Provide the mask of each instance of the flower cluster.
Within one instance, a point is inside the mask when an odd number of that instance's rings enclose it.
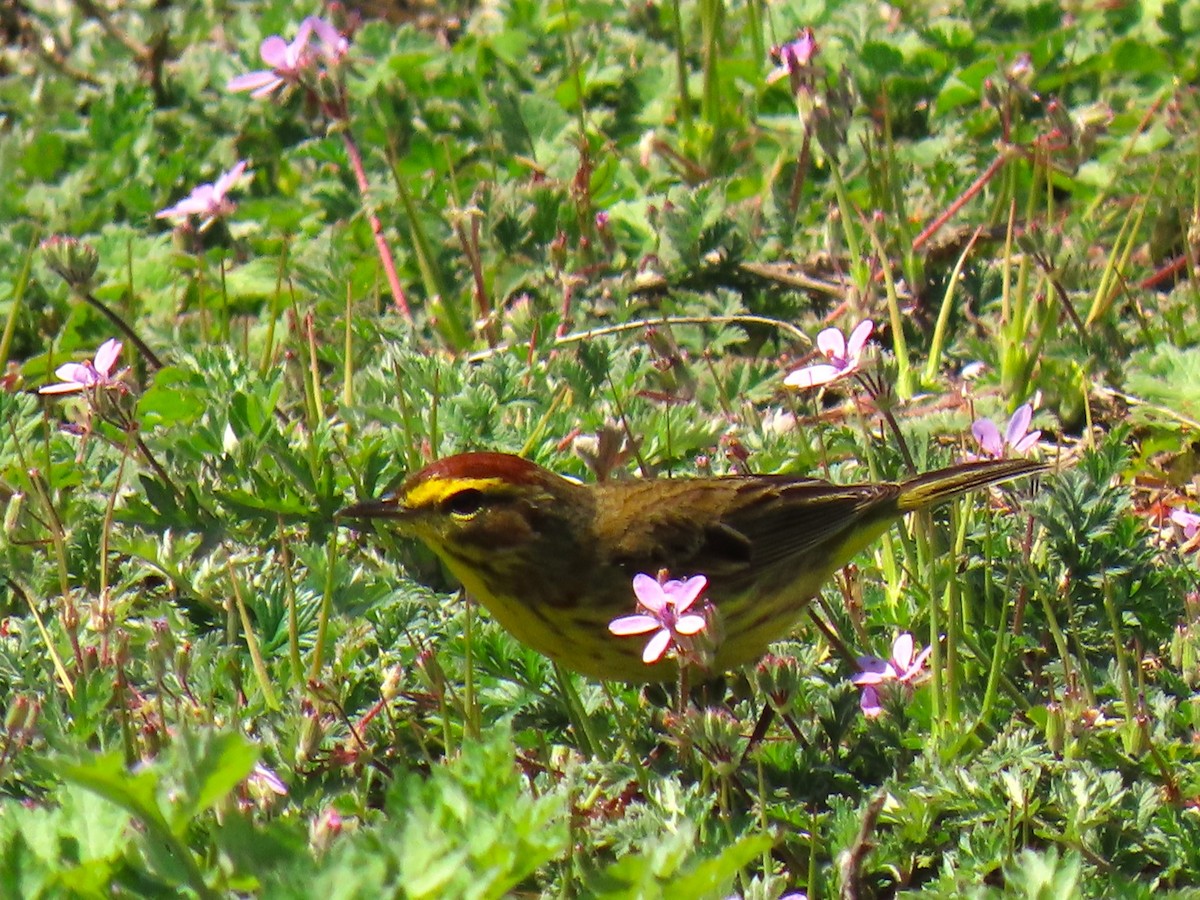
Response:
[[[707,586],[707,577],[699,575],[683,580],[656,579],[646,574],[637,574],[632,581],[639,612],[614,619],[609,626],[610,632],[618,637],[654,633],[647,643],[643,652],[643,660],[647,665],[659,662],[671,648],[678,655],[687,653],[692,649],[689,639],[704,631],[709,623],[705,614],[691,611]]]
[[[893,643],[890,660],[871,656],[859,657],[858,662],[860,672],[852,677],[851,682],[863,689],[860,704],[865,717],[876,718],[882,714],[881,691],[886,690],[888,685],[904,685],[910,689],[925,678],[924,667],[932,648],[927,648],[914,655],[915,647],[912,635],[906,632],[900,634]]]
[[[289,42],[277,35],[268,36],[260,45],[260,56],[269,68],[237,76],[227,81],[226,88],[234,92],[248,92],[256,99],[266,98],[286,87],[300,84],[310,78],[309,85],[314,86],[321,76],[340,63],[349,51],[349,41],[331,23],[311,15],[303,20],[294,39]],[[202,220],[198,230],[204,232],[218,219],[230,215],[236,208],[229,196],[230,191],[249,176],[246,161],[239,161],[235,166],[212,183],[199,185],[183,200],[158,212],[157,218],[170,220],[181,227],[195,216]]]

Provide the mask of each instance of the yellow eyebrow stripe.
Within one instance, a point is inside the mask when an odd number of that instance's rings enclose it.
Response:
[[[404,497],[404,503],[411,509],[424,508],[436,506],[449,497],[465,489],[476,489],[486,493],[495,494],[507,484],[502,478],[441,478],[428,480],[413,486]]]

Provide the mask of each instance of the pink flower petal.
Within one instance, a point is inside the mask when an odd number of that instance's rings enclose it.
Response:
[[[873,687],[867,686],[863,691],[860,700],[860,707],[865,717],[873,719],[879,717],[884,711],[881,705],[878,691]]]
[[[846,340],[839,328],[831,327],[820,332],[817,339],[817,347],[822,354],[831,359],[843,360],[847,359],[847,351]]]
[[[172,206],[162,210],[156,214],[156,218],[186,218],[193,215],[204,215],[209,211],[211,204],[213,187],[210,183],[196,187],[189,196]]]
[[[1027,434],[1018,442],[1012,446],[1014,453],[1019,454],[1023,454],[1029,451],[1040,439],[1042,432],[1038,429]]]
[[[867,685],[878,684],[889,680],[893,680],[894,676],[892,666],[885,660],[872,656],[858,657],[857,663],[861,671],[851,677],[851,683],[858,685]]]
[[[872,320],[866,319],[859,323],[852,332],[848,342],[846,357],[856,363],[875,326]]]
[[[271,35],[261,41],[259,50],[261,59],[273,68],[277,68],[286,63],[288,43],[281,37],[277,35]]]
[[[267,97],[286,84],[285,79],[276,77],[269,83],[258,89],[253,91],[250,95],[253,99],[259,100]]]
[[[302,22],[296,36],[290,44],[283,44],[281,38],[276,38],[279,43],[267,48],[266,44],[271,38],[266,39],[260,47],[260,54],[268,64],[272,65],[276,73],[287,78],[294,78],[311,63],[311,55],[308,51],[308,45],[313,29],[310,16]],[[269,51],[271,58],[267,59]]]
[[[906,670],[912,662],[914,646],[914,642],[911,633],[904,632],[897,636],[892,646],[891,660],[895,668],[899,671]]]
[[[707,621],[704,616],[696,614],[688,614],[680,617],[675,624],[675,631],[681,635],[690,636],[699,633],[704,630],[707,625]]]
[[[311,24],[312,30],[320,41],[322,55],[326,57],[327,62],[336,63],[348,52],[349,43],[347,39],[339,33],[335,27],[323,19],[315,16],[305,20]]]
[[[926,662],[932,650],[932,646],[924,649],[908,667],[905,671],[899,674],[899,680],[906,682],[912,681],[922,674]]]
[[[808,388],[826,384],[835,380],[841,376],[845,370],[834,365],[818,364],[794,371],[785,377],[784,382],[786,386],[797,388]]]
[[[241,180],[246,169],[247,164],[244,160],[238,162],[234,167],[219,177],[213,186],[213,193],[216,198],[223,199],[228,192]]]
[[[661,623],[654,617],[640,614],[635,614],[614,619],[609,625],[609,631],[614,635],[623,636],[643,634],[661,627]]]
[[[1175,509],[1171,515],[1171,521],[1183,529],[1185,538],[1190,541],[1200,529],[1200,515],[1193,514],[1181,509]]]
[[[633,589],[639,603],[646,609],[653,613],[661,613],[667,604],[668,599],[662,587],[655,578],[640,572],[633,578]]]
[[[1194,514],[1178,508],[1171,513],[1171,521],[1183,528],[1191,528],[1195,529],[1200,528],[1200,515]]]
[[[668,582],[677,586],[674,589],[666,592],[670,594],[675,609],[679,614],[689,609],[703,592],[707,584],[707,578],[702,575],[689,577],[686,581]]]
[[[1032,418],[1032,406],[1027,403],[1019,407],[1010,418],[1005,435],[1005,443],[1012,448],[1026,435]]]
[[[65,382],[71,382],[86,386],[95,383],[95,371],[86,364],[74,363],[66,363],[56,369],[55,375]]]
[[[770,71],[765,79],[765,84],[771,84],[788,77],[790,73],[789,68],[786,64],[781,64]]]
[[[645,648],[643,654],[643,662],[647,664],[652,664],[658,662],[662,657],[666,651],[671,641],[671,633],[666,628],[658,632],[650,639]]]
[[[226,82],[226,90],[233,92],[254,91],[254,96],[258,98],[265,93],[270,93],[284,84],[283,79],[279,78],[273,70],[260,70],[234,77]]]
[[[102,344],[96,353],[93,365],[95,369],[102,377],[107,378],[110,374],[114,364],[122,349],[122,343],[114,339],[109,339]]]
[[[85,385],[77,382],[63,382],[44,386],[38,389],[39,394],[62,394],[79,392],[85,389]]]
[[[1003,456],[1004,450],[1003,441],[995,424],[989,419],[979,419],[972,424],[972,433],[982,450],[989,455],[995,457]]]

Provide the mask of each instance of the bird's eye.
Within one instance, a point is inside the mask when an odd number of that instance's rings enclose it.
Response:
[[[465,517],[475,514],[484,506],[485,496],[481,490],[474,488],[464,488],[445,499],[442,504],[443,510],[452,515]]]

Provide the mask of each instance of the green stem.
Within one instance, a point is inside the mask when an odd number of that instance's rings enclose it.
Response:
[[[28,282],[37,241],[34,239],[25,257],[23,265],[13,284],[11,292],[12,302],[3,333],[0,337],[0,371],[5,371],[18,320],[20,316],[24,297]]]
[[[903,400],[911,399],[913,392],[911,363],[904,333],[904,323],[900,308],[898,296],[889,258],[885,248],[874,228],[867,226],[865,230],[877,256],[884,280],[890,323],[892,332],[893,348],[897,363],[897,375],[895,383],[895,392]]]
[[[271,680],[261,653],[261,649],[242,595],[240,585],[236,577],[231,560],[227,559],[227,569],[235,602],[247,648],[250,654],[253,668],[265,701],[270,710],[279,710],[280,704],[271,684]]]
[[[163,362],[133,330],[131,326],[120,316],[90,292],[81,290],[76,292],[78,296],[99,312],[113,324],[135,347],[151,368],[155,370],[160,369],[164,366]]]
[[[671,6],[673,38],[674,38],[677,85],[679,96],[679,105],[678,109],[680,122],[684,136],[691,136],[693,124],[692,104],[688,84],[688,71],[686,57],[680,0],[672,0]]]
[[[870,274],[863,256],[862,247],[854,223],[856,219],[854,208],[850,200],[835,158],[830,160],[829,170],[833,183],[844,235],[849,253],[851,272],[855,287],[861,296],[865,296],[870,284]]]
[[[327,545],[325,583],[318,619],[318,624],[309,673],[310,680],[318,680],[323,664],[323,657],[328,635],[328,628],[335,583],[335,571],[337,558],[336,549],[336,533],[331,533]]]

